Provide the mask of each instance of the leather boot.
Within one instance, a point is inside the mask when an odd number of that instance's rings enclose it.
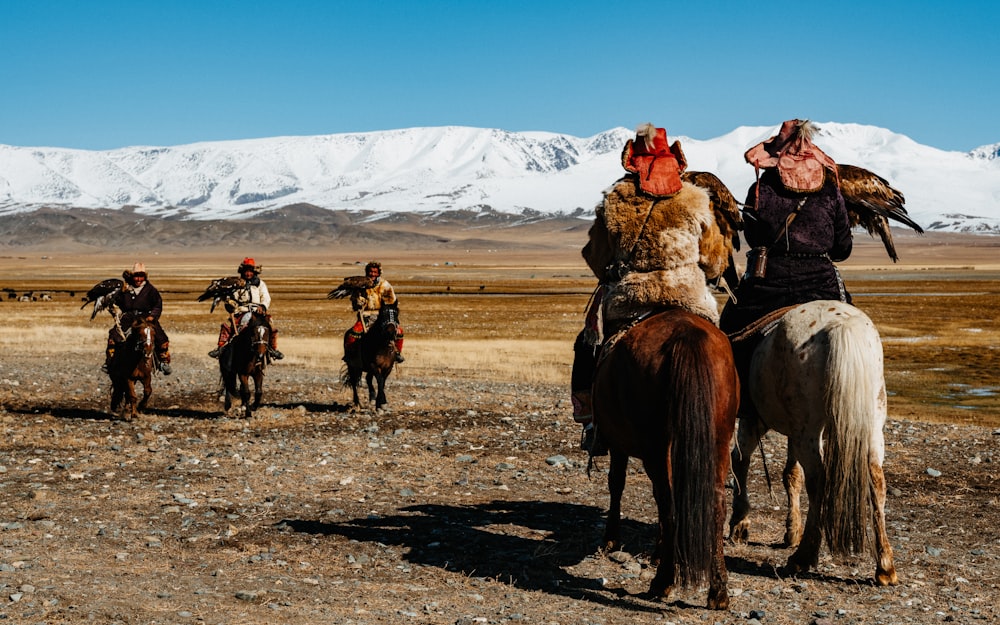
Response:
[[[277,349],[277,331],[272,329],[270,336],[270,340],[268,349],[269,355],[273,360],[280,360],[284,358],[284,354]]]
[[[114,356],[115,351],[115,347],[113,344],[109,344],[106,348],[106,358],[105,362],[102,366],[101,370],[105,373],[109,373],[110,366]]]

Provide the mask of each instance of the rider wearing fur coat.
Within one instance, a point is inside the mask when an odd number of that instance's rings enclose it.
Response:
[[[353,292],[351,296],[352,309],[358,314],[358,319],[352,328],[345,333],[344,342],[345,361],[349,358],[358,341],[376,319],[383,304],[393,305],[397,303],[397,297],[391,284],[382,277],[381,263],[373,260],[366,264],[365,275],[370,282],[370,286]],[[406,361],[401,353],[403,345],[403,327],[397,326],[396,351],[395,360],[400,363]]]
[[[596,351],[603,341],[643,317],[670,307],[681,307],[717,324],[719,319],[718,305],[707,281],[718,279],[728,264],[731,244],[719,228],[707,192],[700,187],[681,181],[680,174],[686,164],[678,142],[668,148],[665,131],[648,124],[639,128],[635,141],[627,143],[623,163],[626,169],[635,173],[622,178],[609,190],[596,210],[596,218],[581,254],[600,283],[588,312],[588,325],[577,340],[573,377],[574,419],[585,426],[582,448],[592,451],[593,444],[590,394]],[[647,186],[648,181],[656,181],[655,187]]]

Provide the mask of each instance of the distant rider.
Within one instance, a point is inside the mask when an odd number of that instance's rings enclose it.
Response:
[[[125,270],[122,274],[127,286],[115,294],[111,306],[121,311],[115,326],[110,329],[106,351],[106,361],[101,370],[108,372],[118,344],[125,341],[124,330],[130,327],[135,319],[144,319],[154,325],[156,358],[160,370],[165,376],[173,373],[170,365],[169,340],[159,321],[162,311],[162,298],[156,287],[149,283],[145,265],[141,262],[135,262],[131,270]]]
[[[231,299],[226,302],[226,308],[231,313],[229,319],[221,325],[216,348],[207,354],[213,358],[218,358],[223,347],[241,330],[249,323],[252,314],[256,309],[263,313],[270,330],[270,340],[268,352],[272,359],[280,360],[285,357],[277,348],[277,338],[278,330],[274,328],[272,318],[269,312],[271,299],[266,283],[258,276],[263,269],[256,264],[254,258],[246,257],[238,267],[237,272],[244,281],[244,286],[233,291]]]
[[[376,319],[383,304],[391,305],[397,303],[397,297],[391,284],[382,277],[381,263],[375,261],[370,261],[365,268],[366,277],[371,281],[372,285],[366,289],[356,291],[351,297],[352,309],[358,313],[358,320],[351,329],[346,332],[344,339],[344,360],[347,360],[357,347],[356,343]],[[395,342],[396,352],[395,360],[401,364],[405,360],[401,353],[403,345],[403,329],[399,325]]]

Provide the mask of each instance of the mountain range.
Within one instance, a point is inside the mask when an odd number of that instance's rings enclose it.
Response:
[[[633,132],[620,126],[587,138],[544,132],[522,132],[451,126],[312,136],[208,142],[168,147],[131,147],[102,151],[0,145],[0,221],[30,213],[83,209],[124,212],[155,220],[218,221],[257,219],[292,206],[364,214],[366,220],[386,219],[398,214],[437,215],[458,212],[529,217],[591,217],[605,189],[621,176],[620,151]],[[1000,142],[967,152],[941,151],[882,128],[855,124],[823,122],[815,142],[837,162],[859,165],[881,175],[904,193],[909,214],[928,231],[1000,234]],[[747,148],[777,133],[775,127],[740,127],[723,136],[703,141],[679,135],[690,168],[715,172],[741,200],[755,175],[742,156]]]

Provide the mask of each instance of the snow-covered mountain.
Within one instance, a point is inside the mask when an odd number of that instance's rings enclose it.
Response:
[[[620,127],[586,138],[540,132],[515,132],[465,127],[430,127],[360,133],[215,142],[166,147],[131,147],[106,151],[0,146],[0,216],[50,207],[117,208],[131,205],[138,214],[187,219],[238,219],[291,204],[306,203],[332,210],[435,212],[460,209],[489,210],[511,213],[591,213],[604,190],[621,175],[620,150],[633,131]],[[816,142],[838,162],[860,165],[880,174],[905,193],[909,214],[929,230],[1000,233],[1000,144],[987,145],[967,153],[945,151],[926,146],[880,127],[824,122]],[[710,141],[680,137],[691,169],[715,172],[741,200],[755,174],[742,158],[746,148],[776,133],[776,127],[740,127]]]

